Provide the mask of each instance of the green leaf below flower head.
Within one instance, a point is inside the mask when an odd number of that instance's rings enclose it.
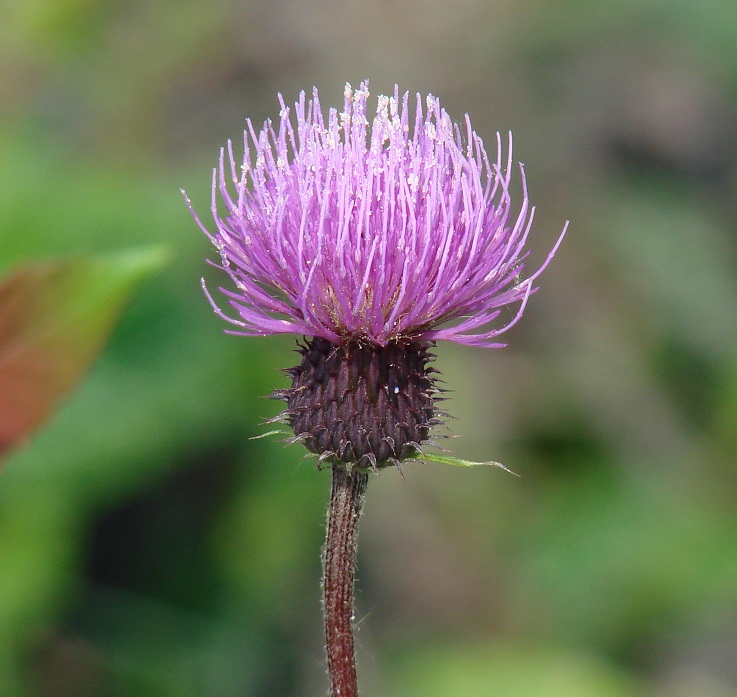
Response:
[[[76,385],[99,352],[127,301],[141,282],[164,265],[168,254],[161,247],[134,250],[95,257],[88,256],[23,264],[16,267],[0,279],[0,456],[21,443],[52,414],[58,399]]]
[[[495,467],[500,468],[511,474],[518,476],[518,474],[509,469],[501,463],[496,461],[488,461],[480,462],[467,460],[445,455],[422,452],[409,456],[413,459],[436,462],[438,463],[468,468],[473,467]]]

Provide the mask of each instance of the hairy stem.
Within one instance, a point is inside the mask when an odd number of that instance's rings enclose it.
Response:
[[[359,518],[368,480],[368,473],[354,469],[350,472],[343,466],[337,465],[332,468],[332,487],[327,523],[326,543],[323,552],[323,602],[327,658],[332,697],[357,697],[358,693],[353,633],[354,597],[354,586]]]

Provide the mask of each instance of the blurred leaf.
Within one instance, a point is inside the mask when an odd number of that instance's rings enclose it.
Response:
[[[78,382],[98,353],[126,302],[139,283],[165,263],[165,252],[160,248],[151,248],[93,258],[80,258],[27,264],[17,268],[0,282],[0,455],[19,444],[51,414],[58,399]]]
[[[630,697],[647,694],[645,688],[635,678],[613,665],[587,653],[575,653],[551,647],[530,647],[507,644],[472,643],[464,645],[438,643],[397,653],[393,659],[395,666],[392,694],[431,697],[450,695],[462,695],[466,697],[483,697],[493,694],[508,697],[585,697],[592,695],[599,697]]]

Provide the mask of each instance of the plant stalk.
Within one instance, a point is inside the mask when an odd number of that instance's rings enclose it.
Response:
[[[327,661],[331,687],[331,697],[358,697],[353,630],[354,606],[354,590],[358,529],[358,525],[368,480],[368,472],[355,469],[348,471],[344,465],[332,467],[332,483],[330,503],[328,511],[326,539],[323,555],[323,603]]]

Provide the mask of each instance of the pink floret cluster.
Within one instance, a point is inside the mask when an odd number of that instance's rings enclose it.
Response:
[[[233,287],[219,289],[235,314],[227,314],[204,287],[213,309],[233,326],[232,333],[248,335],[291,333],[321,337],[337,345],[355,341],[383,346],[391,342],[448,340],[471,345],[498,348],[497,337],[520,320],[537,278],[551,260],[563,238],[565,228],[540,268],[525,276],[526,245],[535,212],[528,199],[524,170],[513,166],[510,133],[504,158],[502,138],[498,134],[493,162],[466,116],[463,126],[453,122],[435,97],[417,95],[413,110],[408,95],[379,96],[373,117],[367,116],[368,82],[354,90],[346,84],[343,110],[330,109],[324,118],[316,88],[308,101],[303,92],[292,111],[280,97],[281,109],[278,128],[268,121],[258,133],[249,120],[244,135],[244,159],[236,159],[232,142],[221,151],[219,166],[214,172],[212,210],[216,229],[211,233],[193,210],[194,217],[220,253],[216,265],[229,274]],[[510,189],[513,170],[520,172],[522,198],[513,212]]]

